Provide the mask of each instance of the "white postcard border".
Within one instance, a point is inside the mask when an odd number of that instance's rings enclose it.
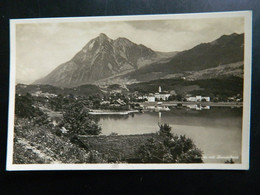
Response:
[[[193,169],[202,170],[248,170],[249,166],[250,133],[250,118],[251,96],[251,61],[252,53],[251,55],[252,45],[252,11],[235,11],[231,12],[223,12],[203,13],[181,14],[152,15],[118,16],[96,17],[80,17],[58,18],[23,19],[10,19],[10,69],[9,92],[9,102],[8,125],[7,159],[6,160],[6,170],[11,171],[21,171],[25,170],[29,171],[36,170],[162,170],[168,170],[172,169],[189,170]],[[244,87],[243,108],[242,141],[242,153],[241,164],[217,164],[219,163],[211,164],[25,164],[20,165],[12,163],[13,159],[14,118],[15,92],[15,86],[16,44],[16,29],[16,24],[33,23],[51,23],[89,21],[89,22],[108,21],[145,20],[179,19],[220,18],[223,17],[244,17],[245,20],[244,25],[245,40],[244,59]]]

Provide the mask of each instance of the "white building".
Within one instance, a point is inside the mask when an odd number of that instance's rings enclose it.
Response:
[[[170,95],[171,94],[165,94],[155,93],[155,98],[157,98],[159,100],[163,100],[164,101],[168,100],[168,99]]]
[[[202,96],[196,96],[196,100],[199,101],[203,100],[202,99]]]
[[[210,102],[210,97],[202,97],[202,101],[204,99],[208,102]]]
[[[148,96],[147,100],[149,101],[147,102],[155,102],[155,97],[153,96]]]
[[[142,95],[144,96],[138,96],[138,98],[139,100],[143,100],[148,99],[148,96],[146,95]]]
[[[210,97],[194,96],[196,97],[189,97],[188,96],[187,101],[195,102],[200,101],[204,101],[202,100],[209,102],[210,102]]]
[[[161,93],[161,86],[159,86],[158,92],[154,94],[152,93],[149,94],[149,96],[139,96],[138,99],[147,99],[148,102],[155,102],[156,99],[160,101],[161,100],[165,101],[169,99],[168,98],[172,95],[168,93]]]
[[[197,101],[196,97],[188,97],[187,100],[188,101],[196,102]]]

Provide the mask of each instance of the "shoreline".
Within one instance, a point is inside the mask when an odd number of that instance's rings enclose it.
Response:
[[[120,111],[104,110],[91,110],[89,113],[89,114],[94,115],[127,115],[133,113],[137,113],[140,111],[136,110],[124,111]]]
[[[181,101],[177,102],[163,102],[162,104],[158,104],[158,102],[145,102],[139,103],[140,105],[147,106],[173,106],[178,107],[178,104],[181,104],[182,107],[184,107],[188,105],[199,105],[204,106],[221,107],[243,107],[243,102],[184,102]]]

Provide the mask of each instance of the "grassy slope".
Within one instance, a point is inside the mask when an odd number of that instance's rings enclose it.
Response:
[[[130,158],[137,158],[136,153],[137,149],[149,139],[153,138],[158,139],[160,139],[158,135],[154,133],[153,133],[148,134],[127,135],[103,136],[104,135],[96,136],[78,136],[81,142],[89,148],[96,150],[103,154],[104,154],[104,158],[105,158],[109,161],[113,160],[113,161],[129,159]]]
[[[44,126],[35,126],[31,124],[29,120],[23,119],[16,119],[15,131],[14,148],[14,164],[26,164],[53,163],[57,162],[68,163],[81,163],[88,162],[88,152],[74,144],[71,143],[68,139],[64,137],[60,137],[56,135],[52,132],[50,127]]]

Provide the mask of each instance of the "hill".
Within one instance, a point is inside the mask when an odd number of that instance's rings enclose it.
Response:
[[[243,62],[244,52],[244,34],[238,34],[234,33],[230,35],[224,35],[212,42],[208,43],[204,43],[200,44],[189,50],[184,51],[177,54],[170,60],[164,63],[153,63],[152,65],[141,68],[124,76],[124,77],[128,77],[129,80],[134,79],[138,81],[147,81],[161,78],[165,77],[170,74],[176,74],[174,75],[181,74],[185,73],[188,71],[199,71],[203,70],[222,66],[224,70],[226,65],[239,62]],[[216,73],[218,71],[216,68]]]
[[[81,96],[89,96],[98,94],[99,95],[103,95],[103,93],[98,86],[94,85],[89,85],[91,84],[86,85],[82,85],[77,87],[71,88],[65,88],[48,85],[29,85],[19,84],[17,85],[16,86],[16,93],[19,94],[25,95],[27,93],[34,93],[38,91],[40,91],[43,93],[50,93],[58,95],[67,95],[71,94]]]
[[[242,95],[243,93],[243,79],[239,77],[230,76],[232,77],[221,78],[207,79],[196,80],[192,81],[180,79],[162,79],[139,83],[132,84],[127,86],[131,92],[138,91],[142,93],[149,93],[154,92],[152,93],[158,92],[158,86],[161,86],[162,89],[167,91],[174,90],[178,94],[184,95],[189,94],[195,95],[214,96],[219,96],[217,95],[226,96],[231,96],[239,94]]]

